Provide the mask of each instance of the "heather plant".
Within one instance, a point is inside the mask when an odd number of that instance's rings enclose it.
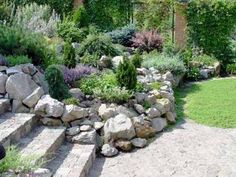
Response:
[[[70,69],[66,67],[64,67],[62,68],[64,80],[68,85],[73,86],[74,83],[82,78],[92,74],[92,73],[96,73],[96,69],[95,68],[83,65],[77,65],[76,68]]]
[[[48,67],[45,72],[45,78],[48,83],[49,87],[49,92],[52,98],[54,98],[60,100],[60,101],[64,99],[69,97],[69,91],[68,87],[65,83],[64,80],[63,75],[59,66],[55,65],[52,65]]]
[[[132,38],[133,46],[137,48],[143,52],[150,52],[154,50],[156,50],[160,52],[163,50],[163,39],[160,34],[157,33],[157,30],[150,30],[152,31],[147,31],[139,32],[134,35],[136,36]]]
[[[66,67],[71,68],[75,68],[76,66],[75,50],[71,44],[67,42],[64,46],[64,63]]]
[[[122,63],[121,61],[118,67],[116,72],[116,76],[118,83],[120,87],[124,87],[129,90],[132,90],[136,88],[137,80],[137,74],[135,66],[134,66],[126,57]]]
[[[18,6],[18,7],[14,16],[13,21],[13,25],[15,25],[22,28],[30,30],[34,32],[41,33],[49,37],[52,37],[56,35],[57,23],[60,22],[60,17],[56,14],[54,10],[51,12],[50,6],[46,5],[39,5],[35,3],[31,3],[33,4],[27,4],[23,6]]]

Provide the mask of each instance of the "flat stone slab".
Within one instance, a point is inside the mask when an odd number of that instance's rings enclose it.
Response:
[[[0,116],[0,143],[1,143],[6,147],[12,144],[16,143],[23,137],[31,131],[35,124],[37,124],[37,122],[36,118],[34,114],[25,114],[5,113]]]
[[[9,110],[11,105],[10,104],[10,100],[8,99],[0,99],[0,115],[8,111]]]
[[[63,127],[56,128],[52,128],[41,126],[33,130],[28,136],[24,138],[20,141],[19,145],[22,155],[27,156],[32,156],[36,157],[36,160],[40,160],[42,159],[46,160],[46,161],[51,159],[59,148],[63,142],[65,137],[65,128]]]
[[[63,145],[58,152],[56,157],[53,161],[49,163],[47,168],[48,168],[53,171],[54,174],[53,177],[86,177],[95,159],[95,145],[86,145],[72,144],[66,143],[68,144]]]

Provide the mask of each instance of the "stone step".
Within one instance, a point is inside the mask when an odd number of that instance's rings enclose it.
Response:
[[[9,146],[9,145],[17,143],[21,138],[28,134],[37,123],[37,119],[35,115],[33,114],[23,114],[17,113],[19,114],[11,113],[6,113],[1,115],[0,116],[0,144],[1,142],[4,146],[5,147]]]
[[[53,128],[42,126],[38,126],[40,127],[35,128],[28,136],[20,140],[19,147],[23,156],[33,156],[37,162],[37,160],[49,161],[54,156],[55,152],[59,149],[65,138],[65,128],[63,127],[57,127],[59,128],[51,127]]]
[[[0,115],[8,111],[9,110],[11,105],[10,104],[10,100],[8,99],[0,99]]]
[[[47,168],[51,170],[54,174],[53,177],[85,177],[88,173],[95,159],[95,145],[87,145],[71,144],[67,143],[60,148],[55,159],[48,164]]]

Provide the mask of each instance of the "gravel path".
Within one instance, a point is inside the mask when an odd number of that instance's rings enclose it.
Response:
[[[88,177],[236,177],[236,129],[223,129],[207,127],[202,125],[199,125],[189,120],[187,120],[169,131],[158,135],[157,139],[145,148],[132,153],[125,153],[113,158],[97,158],[91,171]]]

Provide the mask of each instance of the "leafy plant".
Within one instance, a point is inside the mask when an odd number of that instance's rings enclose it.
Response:
[[[71,44],[70,43],[66,43],[64,46],[64,62],[65,66],[67,66],[69,68],[75,68],[76,66],[75,50]]]
[[[134,37],[136,30],[136,29],[134,25],[135,24],[133,24],[125,26],[120,29],[118,29],[108,33],[107,34],[111,36],[113,44],[114,43],[120,44],[126,46],[130,46],[132,45],[132,41],[130,40]]]
[[[61,71],[59,66],[56,65],[52,65],[48,67],[45,72],[45,78],[48,83],[49,87],[49,92],[53,99],[54,98],[60,100],[62,100],[69,97],[69,93],[68,88],[64,81],[63,75]]]
[[[131,61],[133,65],[137,68],[141,68],[142,63],[143,59],[141,55],[137,53],[136,54],[132,56]]]
[[[152,107],[151,103],[147,102],[149,101],[144,101],[143,104],[143,106],[146,110]]]
[[[70,98],[64,99],[63,102],[65,105],[72,105],[79,106],[80,103],[78,99],[72,97]]]
[[[156,69],[163,73],[169,71],[176,75],[180,75],[185,73],[186,69],[184,65],[183,61],[181,61],[179,57],[177,55],[172,57],[162,54],[160,54],[156,52],[151,52],[151,53],[144,55],[144,60],[142,64],[143,67],[148,68],[154,67]]]
[[[99,57],[99,58],[104,55],[109,56],[115,56],[119,55],[119,51],[117,51],[113,44],[108,36],[100,34],[98,35],[88,35],[86,39],[81,43],[81,47],[79,48],[78,53],[81,56],[88,54],[93,55],[95,52]]]
[[[9,56],[8,55],[7,60],[10,66],[13,66],[23,64],[32,63],[31,59],[30,59],[26,56]]]
[[[153,90],[159,90],[161,87],[161,83],[159,82],[154,82],[150,84],[150,88]]]
[[[88,95],[92,95],[93,93],[93,89],[99,86],[100,82],[97,75],[91,75],[88,77],[83,78],[78,82],[77,83],[77,87],[79,87],[84,94]]]
[[[191,67],[189,68],[188,69],[186,75],[186,77],[188,80],[195,81],[199,80],[201,77],[200,73],[200,69],[197,67]]]
[[[234,64],[228,64],[227,67],[226,71],[231,74],[235,74],[236,72],[236,63],[232,63]]]
[[[161,52],[163,48],[163,38],[158,34],[156,30],[153,30],[149,31],[145,31],[136,33],[132,40],[133,44],[133,46],[144,52],[144,51],[149,52],[154,51],[152,50],[156,50],[160,52]]]
[[[136,88],[137,80],[137,72],[135,67],[126,57],[123,62],[120,62],[119,67],[118,65],[116,76],[118,83],[120,87],[124,87],[128,89],[129,90],[135,89]]]
[[[82,4],[79,8],[74,11],[73,16],[73,21],[76,25],[78,28],[87,27],[89,24],[88,18],[88,14],[86,10]]]
[[[99,59],[100,59],[99,55],[95,52],[95,53],[91,55],[91,54],[86,53],[81,57],[80,58],[80,62],[83,64],[92,66],[97,67]]]
[[[198,56],[193,56],[191,59],[191,61],[193,61],[201,63],[204,65],[210,66],[215,65],[213,64],[217,62],[217,60],[214,56],[210,56],[205,54],[203,54]]]
[[[2,173],[10,171],[10,170],[17,173],[27,173],[37,169],[44,165],[44,163],[42,160],[36,161],[37,157],[38,156],[33,155],[27,156],[22,156],[20,152],[15,146],[12,146],[8,148],[6,153],[6,157],[0,161],[0,173]]]

